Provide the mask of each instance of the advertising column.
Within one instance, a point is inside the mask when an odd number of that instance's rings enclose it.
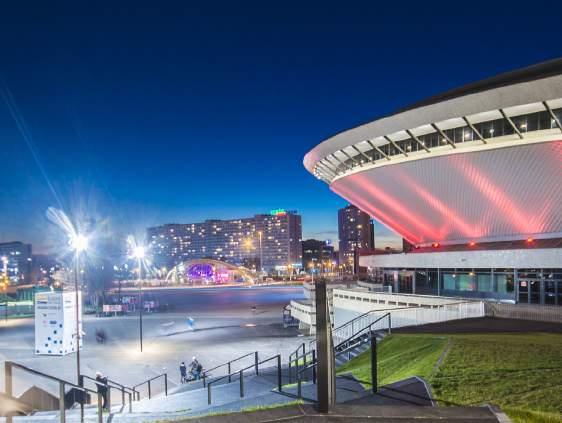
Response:
[[[65,355],[76,351],[76,333],[77,335],[75,316],[76,305],[75,300],[75,293],[67,291],[65,292],[49,292],[37,293],[35,297],[35,353],[39,355]],[[82,322],[80,319],[79,326],[79,330],[82,331]],[[80,309],[81,307],[81,292],[79,294]],[[82,338],[81,336],[80,349],[82,346]],[[82,316],[82,310],[80,310],[80,316]]]

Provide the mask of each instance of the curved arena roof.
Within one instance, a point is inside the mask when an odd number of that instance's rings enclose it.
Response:
[[[562,58],[468,85],[428,99],[394,114],[337,134],[321,143],[305,156],[304,166],[318,178],[329,184],[331,189],[413,243],[422,245],[434,242],[453,243],[518,239],[525,237],[549,238],[562,236],[562,123]]]

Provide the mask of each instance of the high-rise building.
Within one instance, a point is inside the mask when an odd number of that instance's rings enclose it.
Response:
[[[168,224],[147,229],[147,234],[154,263],[158,268],[170,268],[186,260],[208,258],[257,269],[261,268],[269,273],[280,272],[286,273],[289,268],[293,273],[302,266],[302,232],[301,217],[297,212],[278,209],[266,214],[260,214],[253,217],[228,220],[207,220],[201,223],[179,224]]]
[[[2,276],[7,275],[11,285],[16,285],[31,283],[32,255],[32,248],[31,244],[26,244],[18,241],[14,242],[0,243],[0,272]]]
[[[310,239],[302,241],[302,256],[303,268],[308,272],[312,269],[319,273],[331,272],[335,266],[334,253],[334,247],[328,243],[329,242],[313,239]]]
[[[346,273],[355,273],[355,263],[356,251],[365,250],[371,248],[371,227],[371,219],[369,215],[353,205],[349,205],[343,208],[338,211],[339,256],[339,262]]]

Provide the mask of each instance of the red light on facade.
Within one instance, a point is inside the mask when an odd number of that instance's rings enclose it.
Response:
[[[525,241],[529,244],[533,243],[534,239],[533,238],[529,238]]]
[[[434,248],[438,248],[440,245],[441,244],[437,242],[433,242],[435,243],[432,243],[432,247]]]
[[[472,247],[473,247],[477,244],[473,241],[471,241],[470,243],[469,241],[469,246]]]
[[[419,245],[415,245],[414,249],[415,248],[416,249],[420,249],[420,246]]]

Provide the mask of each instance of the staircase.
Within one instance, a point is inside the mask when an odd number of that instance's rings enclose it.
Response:
[[[83,413],[85,422],[127,422],[171,420],[190,416],[239,411],[249,407],[285,404],[299,399],[305,402],[316,402],[315,368],[317,364],[314,343],[310,343],[308,352],[305,343],[291,355],[287,364],[282,366],[280,355],[260,361],[257,352],[244,355],[207,371],[203,373],[203,379],[179,386],[167,391],[167,375],[160,375],[155,378],[163,378],[165,386],[164,392],[156,395],[151,393],[151,382],[153,378],[133,387],[128,387],[114,381],[108,381],[112,391],[123,398],[122,403],[112,405],[110,411],[100,414],[97,406],[85,405]],[[370,348],[372,337],[380,341],[386,333],[382,330],[374,331],[386,316],[369,319],[362,316],[333,331],[334,338],[341,340],[334,348],[335,365],[338,367]],[[63,420],[59,410],[36,412],[32,415],[13,417],[13,422],[18,423],[33,422],[37,423],[62,421],[75,423],[81,421],[81,409],[75,407],[65,411]],[[339,403],[360,399],[369,394],[359,382],[349,377],[338,377],[336,383],[336,398]],[[238,369],[242,359],[250,356],[251,365]],[[147,387],[148,395],[141,399],[139,393],[140,385]],[[95,385],[91,385],[91,389],[82,388],[96,398]],[[228,374],[212,377],[211,372],[218,371],[222,369]],[[85,376],[82,382],[87,381],[92,379]],[[78,386],[61,381],[73,387]],[[0,417],[0,422],[8,421]],[[341,338],[350,333],[346,339]]]

